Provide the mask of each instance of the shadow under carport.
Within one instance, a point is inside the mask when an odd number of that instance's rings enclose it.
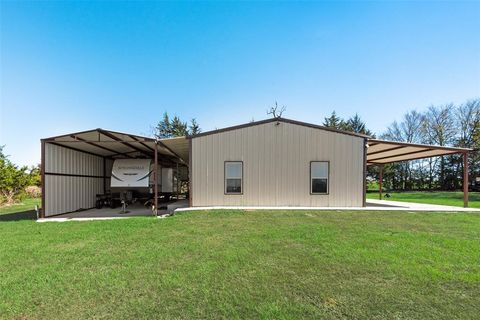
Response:
[[[34,210],[27,210],[29,211],[16,212],[14,213],[0,214],[0,222],[9,221],[31,220],[36,220],[37,218],[36,211]]]

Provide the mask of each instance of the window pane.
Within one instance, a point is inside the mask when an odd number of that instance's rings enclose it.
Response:
[[[226,178],[237,178],[241,179],[242,177],[242,163],[240,162],[226,162],[225,165],[225,172]]]
[[[241,179],[227,179],[226,182],[226,192],[229,193],[240,193],[242,192],[241,187]]]
[[[327,179],[314,179],[316,178],[312,179],[312,193],[327,193]]]
[[[328,178],[328,162],[312,162],[311,165],[311,177],[314,178]]]

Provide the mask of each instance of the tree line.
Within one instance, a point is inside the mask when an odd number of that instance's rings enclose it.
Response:
[[[431,105],[424,113],[413,110],[405,114],[399,122],[394,121],[380,137],[386,140],[398,141],[445,146],[450,146],[474,149],[474,152],[470,152],[468,157],[469,173],[469,180],[473,181],[480,173],[480,155],[478,151],[480,144],[480,98],[469,100],[463,103],[456,105],[452,103],[441,105]],[[398,163],[385,166],[384,177],[387,188],[398,190],[454,190],[462,188],[463,163],[462,154],[457,154]]]
[[[423,112],[413,110],[408,112],[398,121],[391,123],[384,132],[378,135],[380,139],[413,143],[470,148],[475,150],[468,155],[469,173],[469,180],[473,181],[480,173],[480,155],[478,151],[480,147],[480,98],[469,100],[463,103],[456,105],[452,103],[441,105],[431,105]],[[463,166],[462,154],[456,154],[424,159],[400,162],[385,165],[383,177],[385,189],[406,191],[415,190],[456,190],[462,188]],[[333,111],[331,115],[325,119],[323,124],[328,127],[365,134],[375,137],[373,133],[367,129],[365,122],[356,115],[347,120],[340,119]],[[373,166],[368,168],[368,178],[372,181],[378,181],[378,167]]]

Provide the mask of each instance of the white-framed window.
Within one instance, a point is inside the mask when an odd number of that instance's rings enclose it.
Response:
[[[225,194],[243,194],[243,161],[225,161],[225,190]]]
[[[329,161],[311,161],[310,164],[310,194],[329,194]]]

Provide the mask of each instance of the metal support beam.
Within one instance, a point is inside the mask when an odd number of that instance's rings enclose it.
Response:
[[[193,167],[193,162],[192,160],[193,156],[193,152],[192,143],[193,139],[190,138],[189,141],[189,156],[188,175],[188,187],[189,203],[189,207],[193,207],[193,177],[192,173]]]
[[[150,154],[146,151],[133,145],[132,144],[122,140],[114,135],[104,130],[99,129],[99,133],[100,132],[104,135],[114,140],[119,142],[128,147],[145,155],[146,156],[151,156],[151,154]]]
[[[176,163],[176,188],[177,200],[178,202],[180,192],[179,183],[179,166],[177,161]]]
[[[108,156],[121,155],[122,155],[126,156],[130,158],[134,158],[132,156],[127,154],[128,153],[120,153],[115,150],[111,149],[87,140],[77,136],[73,135],[71,135],[71,138],[85,143],[91,145],[95,147],[112,153],[113,154]]]
[[[40,167],[41,173],[41,193],[42,191],[41,198],[41,205],[40,216],[41,218],[45,218],[45,196],[46,192],[45,185],[46,185],[45,180],[45,141],[41,139],[41,169]]]
[[[382,188],[383,184],[383,171],[384,167],[385,166],[381,165],[379,167],[379,200],[382,200],[383,196],[383,192]]]
[[[154,154],[154,213],[156,217],[158,214],[158,147],[156,142],[155,141]]]
[[[106,170],[106,159],[107,158],[103,157],[103,194],[106,194],[106,173],[107,175]]]
[[[463,185],[464,203],[464,207],[467,208],[468,206],[468,184],[469,186],[468,179],[468,152],[464,152],[463,155]]]
[[[367,184],[367,180],[366,182],[367,176],[367,163],[368,141],[365,137],[364,141],[364,145],[363,164],[363,197],[362,206],[365,207],[366,207],[366,202]],[[191,158],[191,153],[190,156]]]

